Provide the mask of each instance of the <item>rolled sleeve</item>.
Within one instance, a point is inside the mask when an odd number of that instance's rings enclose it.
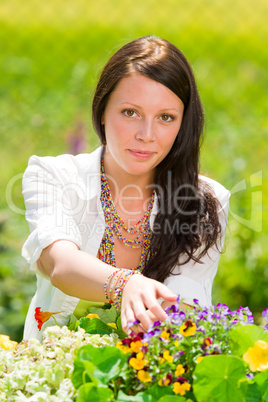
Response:
[[[64,176],[51,162],[57,158],[47,157],[41,158],[34,156],[30,158],[28,167],[25,172],[23,178],[23,193],[26,210],[26,218],[29,224],[30,230],[30,234],[23,246],[22,251],[22,255],[30,265],[31,270],[40,274],[38,270],[37,263],[43,249],[58,240],[69,240],[75,243],[80,249],[82,240],[77,223],[77,221],[74,217],[75,211],[75,206],[72,202],[72,197],[67,197],[71,192],[70,184],[64,180]]]

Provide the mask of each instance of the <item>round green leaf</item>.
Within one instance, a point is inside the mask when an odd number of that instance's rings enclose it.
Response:
[[[93,383],[86,383],[79,388],[78,395],[76,399],[76,402],[108,402],[114,400],[113,397],[114,397],[113,393],[108,387],[104,387],[100,386],[96,387]]]
[[[244,392],[239,386],[239,381],[245,379],[246,371],[243,361],[239,357],[224,355],[213,355],[209,356],[206,356],[196,367],[193,378],[194,378],[193,388],[194,394],[198,402],[204,402],[208,401],[213,402],[235,402],[242,401],[244,397]]]
[[[89,378],[94,377],[104,384],[108,384],[109,381],[117,376],[121,371],[126,361],[127,357],[116,347],[107,346],[101,347],[95,347],[89,344],[84,346],[79,349],[77,356],[74,362],[74,370],[73,374],[72,379],[74,386],[79,385],[85,381],[83,380],[90,381]],[[94,368],[94,372],[88,371],[87,363],[89,362],[93,363]],[[83,378],[84,370],[89,375]]]
[[[262,328],[255,325],[245,325],[241,326],[238,326],[232,329],[230,333],[230,346],[232,353],[236,355],[241,356],[247,351],[249,347],[253,347],[254,343],[258,340],[263,340],[268,342],[268,333]]]
[[[254,379],[260,390],[262,395],[263,401],[268,402],[268,370],[265,371],[260,373],[256,375]]]
[[[162,397],[157,401],[160,402],[185,402],[185,398],[179,396],[173,395],[167,395]]]
[[[156,398],[155,400],[151,395],[149,395],[143,392],[139,392],[135,395],[129,396],[131,395],[126,395],[124,392],[120,391],[119,391],[117,400],[121,402],[156,402]]]
[[[103,322],[99,319],[98,318],[94,318],[90,319],[90,318],[85,317],[81,319],[80,322],[79,326],[84,329],[85,329],[86,333],[93,334],[101,334],[99,335],[109,334],[113,332],[113,331],[112,327],[108,326],[107,324]]]

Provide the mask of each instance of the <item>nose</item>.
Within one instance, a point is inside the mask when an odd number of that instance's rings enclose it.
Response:
[[[146,119],[142,121],[141,122],[138,129],[138,130],[136,134],[136,139],[137,139],[144,142],[150,142],[155,140],[155,127],[153,119]]]

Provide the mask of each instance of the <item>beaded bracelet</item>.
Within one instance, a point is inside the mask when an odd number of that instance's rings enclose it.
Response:
[[[106,299],[111,305],[113,303],[112,298],[112,294],[117,283],[120,277],[124,271],[130,271],[127,269],[119,269],[115,271],[107,278],[107,279],[105,283],[104,288]],[[109,288],[108,292],[107,289],[110,279],[112,279]]]
[[[105,283],[104,288],[106,299],[109,303],[113,304],[117,310],[120,310],[121,306],[122,296],[123,290],[127,282],[133,274],[134,275],[142,275],[142,273],[138,271],[126,269],[120,269],[116,271],[115,271],[110,275],[108,277]],[[107,292],[107,290],[108,284],[111,279],[111,283]]]
[[[109,288],[109,293],[107,291],[107,287],[110,280],[110,279],[115,277],[118,272],[118,270],[114,271],[112,274],[111,273],[108,277],[104,285],[104,290],[106,298],[107,301],[111,303],[110,298],[110,294],[109,294],[111,290],[112,289],[113,279],[112,280],[111,284]]]
[[[114,289],[112,300],[114,307],[118,310],[120,310],[121,306],[122,298],[122,294],[125,286],[132,275],[141,275],[143,274],[134,270],[124,270],[120,276],[116,285]]]

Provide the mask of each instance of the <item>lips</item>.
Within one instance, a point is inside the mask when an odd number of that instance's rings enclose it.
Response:
[[[135,157],[142,159],[146,159],[151,157],[151,156],[155,154],[155,152],[152,152],[144,150],[132,149],[128,149],[129,153]]]

